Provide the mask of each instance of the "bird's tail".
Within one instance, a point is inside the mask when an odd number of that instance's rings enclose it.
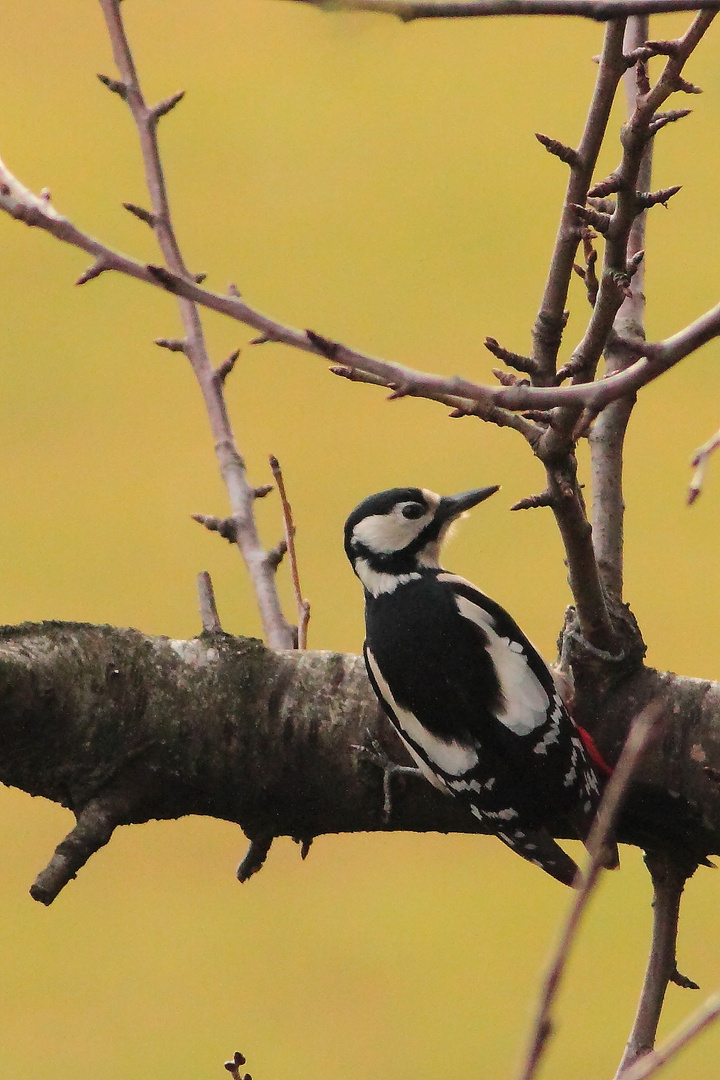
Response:
[[[515,852],[542,869],[563,884],[573,887],[578,871],[578,867],[572,858],[562,849],[545,829],[534,830],[520,827],[512,827],[496,833],[500,840]]]

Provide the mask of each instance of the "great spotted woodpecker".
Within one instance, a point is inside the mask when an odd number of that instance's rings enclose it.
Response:
[[[364,588],[366,629],[364,653],[369,679],[382,706],[421,771],[434,785],[464,800],[475,817],[510,848],[568,886],[577,874],[576,864],[554,840],[547,826],[562,820],[586,840],[601,795],[601,783],[576,726],[565,707],[547,665],[507,612],[468,581],[441,568],[438,554],[452,521],[499,490],[488,486],[446,498],[419,488],[396,488],[368,497],[349,515],[345,527],[345,551]],[[613,865],[616,857],[609,853],[607,863]]]

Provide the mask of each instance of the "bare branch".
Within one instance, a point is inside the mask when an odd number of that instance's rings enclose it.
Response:
[[[229,517],[221,519],[215,516],[199,514],[192,514],[191,518],[212,532],[217,532],[221,537],[234,544],[237,543],[237,522],[233,517]]]
[[[281,502],[285,531],[285,541],[290,563],[290,567],[295,599],[298,613],[297,648],[302,650],[307,648],[307,629],[310,616],[310,602],[303,598],[300,585],[298,563],[295,542],[296,527],[293,518],[291,506],[287,497],[284,480],[281,468],[277,458],[272,454],[269,459],[271,470],[276,483]]]
[[[573,166],[578,165],[578,156],[577,151],[557,140],[536,131],[535,137],[548,152],[557,157],[566,164]]]
[[[515,370],[529,374],[533,374],[537,373],[538,367],[536,362],[531,358],[506,349],[500,345],[496,339],[491,337],[486,337],[484,345],[496,358]]]
[[[701,493],[706,467],[711,456],[720,445],[720,430],[719,430],[695,452],[691,464],[694,470],[687,496],[687,505],[692,505]]]
[[[44,905],[49,905],[96,851],[108,843],[116,826],[126,822],[131,808],[126,798],[109,792],[88,802],[77,817],[77,824],[58,846],[48,865],[37,877],[30,889],[30,896]]]
[[[158,338],[153,342],[159,347],[172,352],[186,353],[186,342],[184,339],[164,338]]]
[[[684,1023],[678,1027],[660,1047],[642,1058],[622,1074],[622,1080],[645,1080],[655,1073],[702,1032],[706,1027],[720,1016],[720,993],[715,993]]]
[[[320,8],[335,11],[366,11],[393,15],[405,22],[421,19],[438,19],[520,15],[553,15],[577,16],[603,22],[632,15],[717,9],[720,5],[719,0],[331,0],[290,0],[295,3],[305,3]]]
[[[267,641],[277,647],[292,647],[293,631],[282,612],[273,572],[261,543],[255,521],[253,489],[247,478],[245,465],[236,445],[223,393],[223,378],[217,378],[208,355],[201,318],[193,298],[186,295],[179,299],[179,308],[185,332],[184,349],[200,386],[211,428],[221,472],[228,491],[236,528],[237,545],[246,565],[253,586]],[[110,88],[121,94],[128,105],[138,132],[152,210],[153,228],[168,267],[148,266],[144,270],[151,278],[168,290],[180,296],[180,283],[198,286],[198,278],[187,270],[172,223],[167,188],[161,161],[157,136],[158,120],[182,100],[183,91],[175,94],[151,108],[145,102],[122,19],[119,0],[100,0],[115,60],[122,81],[116,84],[113,80],[101,79]]]
[[[589,436],[593,493],[592,523],[593,527],[593,544],[600,573],[605,587],[612,596],[620,600],[623,592],[624,519],[625,507],[623,492],[623,454],[626,430],[635,401],[635,395],[628,395],[610,404],[600,415]],[[623,339],[643,340],[645,336],[644,321],[645,299],[643,290],[645,269],[643,261],[647,213],[641,212],[635,216],[629,229],[626,252],[628,273],[635,281],[617,312],[605,351],[605,375],[623,372],[633,364],[633,352],[623,347]],[[642,49],[649,33],[649,18],[636,16],[628,21],[623,49],[630,55]],[[630,68],[624,77],[628,118],[635,116],[643,78]],[[653,140],[646,140],[637,172],[636,184],[646,189],[651,185]],[[589,428],[598,415],[598,408],[586,406],[576,426]],[[677,42],[657,43],[666,55],[676,55]]]
[[[129,202],[123,202],[122,204],[124,208],[134,216],[145,223],[154,228],[156,224],[156,218],[154,214],[141,207],[136,204]]]
[[[156,104],[150,111],[151,122],[156,122],[162,117],[171,111],[185,96],[185,90],[176,93]]]
[[[510,507],[510,511],[515,511],[552,506],[552,497],[549,491],[544,492],[526,497],[517,501],[514,505]]]
[[[543,296],[533,332],[535,358],[544,384],[554,383],[558,351],[564,326],[564,312],[579,238],[577,218],[571,207],[585,205],[589,187],[607,126],[617,86],[627,66],[623,51],[624,20],[618,17],[607,25],[597,79],[583,134],[577,149],[575,161],[572,165],[556,240]]]
[[[241,353],[241,349],[237,349],[224,360],[218,367],[215,372],[215,377],[223,384],[231,372],[232,372]]]
[[[648,853],[644,856],[653,882],[653,924],[652,939],[647,969],[634,1023],[624,1054],[616,1074],[617,1080],[639,1059],[652,1052],[668,984],[672,981],[689,988],[698,989],[697,984],[677,973],[676,950],[680,904],[686,881],[697,867],[692,861],[682,868],[666,853]]]
[[[622,803],[634,773],[657,730],[664,706],[656,699],[643,709],[633,721],[620,758],[608,783],[587,843],[590,858],[587,868],[580,874],[576,894],[543,983],[528,1050],[519,1075],[519,1080],[532,1080],[554,1029],[551,1012],[585,908],[602,869],[605,846],[613,834]]]
[[[484,386],[457,376],[445,378],[379,359],[359,351],[340,345],[338,356],[340,367],[376,376],[377,385],[404,384],[407,393],[445,403],[448,396],[504,410],[550,409],[559,406],[595,406],[599,409],[625,395],[634,393],[706,343],[720,334],[720,309],[719,305],[676,334],[662,342],[627,341],[623,344],[639,358],[628,370],[597,382],[570,386],[531,386],[516,382],[511,386]],[[43,229],[62,241],[95,255],[102,255],[108,260],[108,268],[157,287],[165,287],[146,265],[114,251],[77,228],[45,199],[30,192],[0,163],[0,208],[17,220]],[[193,280],[175,277],[165,270],[175,294],[264,332],[261,340],[278,342],[327,358],[324,352],[312,344],[306,333],[270,318],[231,294],[219,294],[201,287]]]

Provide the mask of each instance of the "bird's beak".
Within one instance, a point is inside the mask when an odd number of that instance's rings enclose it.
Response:
[[[452,521],[464,512],[474,507],[491,496],[499,490],[500,484],[483,488],[475,489],[451,496],[441,497],[436,513],[435,518],[444,521]]]

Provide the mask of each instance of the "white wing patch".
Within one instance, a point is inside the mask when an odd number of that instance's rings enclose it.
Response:
[[[505,701],[504,707],[498,712],[497,719],[518,735],[526,735],[545,723],[550,702],[547,693],[528,663],[522,645],[498,635],[493,618],[484,608],[461,595],[456,595],[455,602],[461,615],[479,626],[488,637],[488,651],[494,664]]]
[[[374,679],[385,701],[391,709],[397,721],[397,729],[408,750],[426,777],[437,787],[447,791],[447,785],[431,770],[434,765],[450,776],[462,776],[478,764],[478,755],[473,747],[456,741],[446,742],[431,734],[418,720],[412,712],[399,706],[395,701],[388,684],[382,675],[370,649],[366,647],[366,656]]]

